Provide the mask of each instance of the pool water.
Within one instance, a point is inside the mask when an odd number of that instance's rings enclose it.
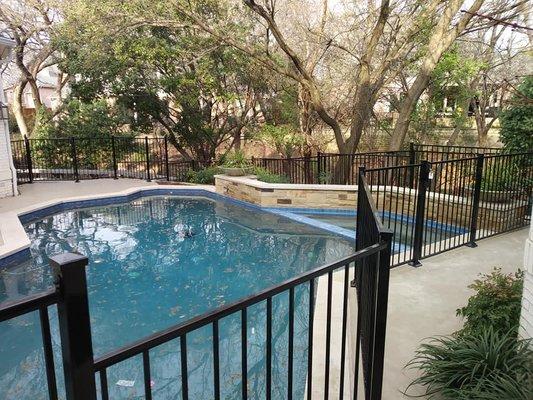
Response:
[[[48,256],[76,250],[88,256],[87,276],[94,351],[96,356],[160,330],[283,281],[305,271],[351,254],[353,247],[352,243],[330,233],[263,211],[245,208],[229,202],[204,198],[168,196],[144,198],[127,203],[62,212],[24,225],[31,241],[31,259],[0,272],[0,301],[14,300],[30,293],[38,292],[52,285]],[[47,398],[44,364],[38,314],[32,313],[0,324],[0,399],[34,400]],[[207,326],[188,335],[189,393],[191,399],[211,399],[213,395],[211,326]],[[239,398],[241,392],[240,315],[231,315],[220,322],[221,398]],[[265,362],[265,303],[260,303],[248,309],[248,370],[250,399],[264,398]],[[180,341],[175,340],[150,351],[154,399],[180,399]],[[288,295],[284,292],[273,299],[273,370],[274,398],[284,398],[286,389]],[[305,370],[306,354],[307,310],[310,294],[305,286],[296,288],[294,395],[301,398],[305,389]],[[108,379],[111,399],[143,399],[142,359],[136,357],[109,369]],[[56,310],[54,306],[49,308],[59,390],[63,392],[60,346]],[[136,381],[132,388],[116,384],[120,380]]]
[[[394,252],[406,251],[412,246],[414,233],[414,225],[409,218],[400,216],[395,219],[393,215],[384,217],[384,226],[390,229],[395,233],[393,239],[394,243],[393,248]],[[304,212],[299,214],[309,218],[350,230],[355,233],[356,227],[356,216],[347,214],[321,213],[306,213]],[[424,229],[424,244],[435,243],[449,238],[461,233],[463,233],[464,229],[452,226],[448,226],[426,222]]]

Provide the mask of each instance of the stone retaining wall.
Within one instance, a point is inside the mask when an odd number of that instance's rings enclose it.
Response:
[[[238,177],[232,177],[218,174],[215,178],[215,184],[217,193],[265,207],[284,207],[334,209],[347,209],[354,210],[357,205],[357,186],[353,185],[280,184],[273,184],[257,181],[254,176]],[[472,216],[472,197],[464,197],[432,192],[427,192],[426,215],[428,219],[448,225],[453,225],[468,229],[470,225]],[[481,202],[479,207],[478,230],[484,232],[484,236],[493,232],[502,232],[523,226],[528,204],[523,200],[504,204]],[[391,186],[373,186],[372,191],[379,210],[385,210],[395,214],[400,214],[414,218],[417,194],[416,190],[408,188]]]
[[[264,207],[289,207],[322,208],[352,209],[356,208],[357,192],[357,186],[351,185],[316,185],[294,184],[271,184],[258,181],[252,177],[231,177],[223,175],[217,175],[215,178],[215,184],[217,193],[248,202]]]

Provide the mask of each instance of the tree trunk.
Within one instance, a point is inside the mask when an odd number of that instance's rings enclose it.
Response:
[[[13,94],[13,104],[12,109],[19,129],[20,135],[29,137],[28,127],[24,117],[23,111],[22,98],[23,92],[26,82],[22,82],[15,86]]]
[[[451,135],[446,144],[450,146],[454,145],[458,138],[460,133],[461,133],[463,127],[462,127],[461,123],[456,123],[454,130]],[[459,108],[460,106],[461,108],[461,120],[466,120],[468,117],[469,105],[471,101],[471,98],[467,98],[460,102]]]
[[[405,139],[409,126],[411,114],[414,110],[417,102],[429,83],[430,77],[441,57],[449,48],[466,27],[469,22],[482,5],[485,0],[475,0],[468,10],[451,29],[449,27],[462,4],[464,0],[451,0],[448,5],[443,11],[442,16],[429,40],[427,48],[427,53],[423,60],[420,70],[413,84],[409,89],[406,97],[402,102],[400,107],[398,119],[394,129],[389,147],[390,151],[399,150]]]
[[[400,149],[406,137],[410,121],[411,115],[414,110],[419,98],[426,88],[429,82],[430,74],[426,71],[421,71],[408,91],[407,95],[401,104],[398,117],[394,129],[389,147],[389,151],[396,151]]]
[[[234,135],[233,146],[236,151],[240,151],[242,146],[241,145],[241,131],[239,128],[236,133]]]

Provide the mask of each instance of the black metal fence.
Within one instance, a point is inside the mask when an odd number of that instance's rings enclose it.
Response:
[[[114,136],[106,138],[79,138],[29,139],[11,141],[13,157],[19,183],[30,183],[34,181],[72,180],[77,181],[85,179],[106,178],[133,178],[150,180],[187,181],[189,170],[196,170],[200,167],[196,161],[182,160],[175,156],[169,156],[169,144],[167,138],[147,138]],[[419,145],[411,143],[407,151],[381,151],[351,154],[318,153],[316,156],[288,158],[251,158],[252,164],[262,168],[273,174],[282,175],[291,183],[306,184],[357,184],[357,172],[359,167],[364,166],[371,169],[416,164],[424,160],[434,162],[473,157],[479,152],[492,155],[500,154],[501,149],[457,146]]]
[[[255,166],[261,167],[274,174],[285,176],[289,182],[303,184],[357,184],[357,172],[360,167],[364,166],[368,169],[385,168],[418,164],[424,160],[434,162],[453,160],[475,156],[479,153],[494,155],[501,153],[501,149],[495,148],[452,146],[422,145],[411,143],[408,150],[403,151],[381,151],[351,154],[320,153],[312,157],[284,158],[253,158],[252,161]]]
[[[503,148],[470,146],[449,145],[430,145],[410,143],[410,152],[414,152],[415,156],[412,163],[417,163],[424,160],[433,162],[440,161],[445,161],[453,159],[473,157],[479,154],[499,154],[504,150]]]
[[[533,185],[533,151],[524,153],[483,155],[431,162],[427,161],[411,165],[380,168],[362,169],[376,202],[379,213],[384,225],[392,230],[394,246],[393,265],[408,263],[417,266],[422,258],[437,254],[463,245],[474,246],[477,240],[519,228],[527,225],[531,215],[531,196]]]
[[[287,158],[283,159],[279,158],[256,158],[252,157],[251,161],[254,166],[262,168],[273,174],[285,176],[289,182],[293,183],[312,184],[321,183],[319,178],[318,169],[318,157],[307,157]]]
[[[391,233],[382,226],[364,176],[360,174],[359,181],[362,188],[359,195],[357,224],[359,232],[355,253],[338,261],[316,268],[249,297],[198,316],[94,359],[91,335],[85,268],[89,261],[83,255],[70,253],[51,258],[50,262],[54,273],[56,288],[47,292],[0,306],[0,323],[38,309],[40,314],[50,400],[57,400],[57,388],[47,307],[57,303],[58,318],[67,400],[89,400],[113,398],[113,386],[108,385],[108,372],[114,365],[137,356],[141,356],[145,399],[151,399],[158,394],[152,392],[150,351],[156,347],[175,339],[179,341],[181,359],[172,367],[180,371],[179,383],[181,398],[185,400],[192,398],[190,383],[191,373],[188,340],[193,332],[206,327],[212,332],[208,354],[202,355],[203,360],[212,360],[212,370],[208,377],[203,371],[202,386],[212,388],[213,399],[221,399],[221,358],[219,345],[224,338],[219,327],[224,318],[235,315],[239,321],[240,341],[240,377],[232,380],[242,399],[252,397],[248,383],[251,370],[249,353],[257,343],[249,344],[248,321],[259,308],[266,317],[264,341],[260,346],[265,357],[255,361],[265,372],[265,395],[267,399],[273,398],[274,375],[273,370],[273,317],[287,321],[286,351],[287,363],[280,371],[287,376],[284,398],[293,399],[295,357],[305,357],[306,380],[305,387],[307,400],[315,399],[317,391],[325,398],[357,398],[357,393],[362,392],[365,399],[381,400],[391,245]],[[307,346],[295,346],[295,292],[307,294]],[[281,296],[287,298],[288,308],[272,309],[273,299]],[[338,276],[342,277],[342,293],[333,289],[333,279]],[[314,318],[319,311],[324,317]],[[350,281],[354,282],[355,290],[350,287]],[[317,360],[319,354],[324,358]]]
[[[57,181],[70,180],[77,181],[86,179],[107,178],[133,178],[150,180],[154,179],[172,181],[186,181],[189,170],[198,168],[194,161],[171,159],[169,155],[169,147],[167,138],[159,138],[117,137],[113,136],[108,138],[74,138],[30,139],[11,141],[14,165],[17,171],[18,183],[30,183],[34,181]]]

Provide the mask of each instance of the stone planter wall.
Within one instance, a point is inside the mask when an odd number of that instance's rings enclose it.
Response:
[[[316,185],[294,184],[271,184],[258,181],[252,177],[232,177],[218,174],[215,178],[215,184],[217,193],[248,202],[264,207],[288,207],[321,208],[356,209],[357,193],[357,186],[349,185]]]
[[[357,186],[351,185],[280,184],[271,184],[258,181],[251,176],[243,177],[231,177],[218,174],[215,178],[217,193],[265,207],[276,207],[355,209],[357,205]],[[478,230],[482,237],[493,231],[502,232],[522,226],[527,210],[527,201],[517,201],[509,203],[494,203],[480,202]],[[431,220],[448,225],[453,225],[468,229],[471,223],[472,201],[470,197],[464,197],[428,192],[426,206],[426,216]],[[406,215],[414,219],[417,193],[414,189],[387,186],[387,187],[372,187],[374,198],[380,212],[385,204],[385,210],[392,213]]]

